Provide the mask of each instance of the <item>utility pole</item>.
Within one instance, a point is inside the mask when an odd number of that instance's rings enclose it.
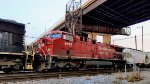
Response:
[[[143,25],[142,27],[142,53],[143,51]]]
[[[135,45],[137,51],[137,39],[135,34]]]
[[[142,53],[144,51],[144,47],[143,36],[143,26],[139,27],[136,28],[142,28]]]

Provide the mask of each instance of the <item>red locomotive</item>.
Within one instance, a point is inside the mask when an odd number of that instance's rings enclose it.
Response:
[[[100,67],[109,66],[109,68],[113,67],[116,64],[123,64],[125,61],[122,60],[122,56],[119,52],[119,49],[118,49],[112,45],[108,44],[101,43],[91,39],[87,38],[87,35],[83,35],[79,36],[80,35],[74,35],[66,32],[60,31],[51,31],[45,36],[41,38],[35,43],[34,42],[34,46],[36,46],[35,50],[36,52],[34,63],[34,69],[42,70],[47,69],[58,69],[56,68],[71,69],[76,68],[76,69],[80,68],[84,68],[89,66],[93,66]],[[123,63],[118,63],[121,62]]]

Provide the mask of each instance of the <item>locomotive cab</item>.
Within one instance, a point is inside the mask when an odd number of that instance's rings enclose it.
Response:
[[[43,66],[48,67],[45,69],[50,69],[51,65],[51,64],[55,58],[59,59],[63,59],[68,58],[71,56],[71,51],[73,48],[72,49],[73,39],[73,35],[65,32],[59,31],[52,31],[50,32],[46,35],[43,37],[38,40],[40,41],[37,41],[37,50],[39,54],[40,59],[38,60],[42,60],[40,64],[44,64],[45,65],[40,65],[41,69]]]
[[[63,51],[63,49],[67,50],[66,53],[67,54],[69,50],[70,49],[71,49],[74,39],[73,41],[73,35],[65,32],[57,31],[51,31],[51,32],[42,38],[41,37],[38,43],[38,50],[41,54],[42,52],[42,55],[46,54],[55,55],[59,55],[61,54],[57,51],[61,51],[59,52]]]

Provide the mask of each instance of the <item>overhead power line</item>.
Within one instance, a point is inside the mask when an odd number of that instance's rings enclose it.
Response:
[[[133,36],[131,37],[118,39],[114,39],[113,41],[117,41],[129,39],[135,38],[135,36]],[[142,36],[145,36],[150,35],[150,33],[146,34],[145,34]],[[136,36],[137,37],[141,37],[142,35],[139,35],[140,36]]]

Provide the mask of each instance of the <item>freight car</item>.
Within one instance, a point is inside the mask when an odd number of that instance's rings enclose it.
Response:
[[[150,62],[150,60],[149,62],[150,57],[148,52],[144,52],[140,50],[133,49],[129,48],[125,48],[123,51],[123,56],[124,60],[126,60],[128,66],[133,66],[131,65],[135,64],[139,67],[142,67],[149,66]]]
[[[24,39],[25,29],[25,25],[21,23],[16,22],[11,20],[8,20],[0,19],[0,70],[2,70],[7,73],[9,73],[9,72],[14,70],[18,70],[22,69],[22,68],[24,64],[24,59],[25,59],[23,54],[22,52],[24,49]]]
[[[121,52],[123,52],[118,48],[113,46],[113,45],[101,43],[94,40],[88,38],[86,34],[78,35],[74,35],[66,32],[55,30],[57,31],[52,31],[50,32],[42,38],[41,38],[36,42],[34,43],[35,51],[35,57],[33,65],[34,69],[38,70],[39,71],[47,69],[70,69],[76,69],[90,67],[106,67],[111,68],[115,66],[116,65],[122,66],[125,64],[125,60],[124,62]]]

